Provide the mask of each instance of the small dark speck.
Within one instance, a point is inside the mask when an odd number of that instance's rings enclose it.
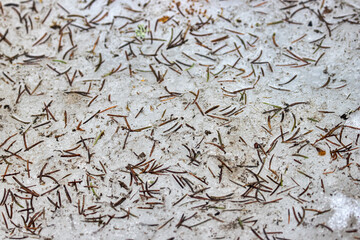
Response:
[[[349,118],[348,114],[344,114],[340,116],[341,119],[346,120]]]
[[[11,107],[8,105],[4,105],[4,109],[9,109],[7,110],[11,111]]]
[[[313,25],[311,20],[308,24],[309,27],[312,27]]]

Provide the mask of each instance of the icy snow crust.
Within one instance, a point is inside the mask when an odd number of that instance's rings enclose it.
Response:
[[[358,1],[121,1],[104,0],[84,1],[14,1],[1,0],[0,12],[0,239],[28,238],[33,239],[343,239],[360,238],[359,136],[360,68],[359,20],[360,6]],[[147,28],[144,40],[136,32],[140,25]]]

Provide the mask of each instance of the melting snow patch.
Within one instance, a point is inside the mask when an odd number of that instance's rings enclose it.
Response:
[[[360,202],[352,198],[350,198],[340,193],[336,193],[331,199],[331,203],[330,206],[334,213],[332,217],[330,219],[328,223],[330,228],[340,230],[346,228],[348,224],[348,220],[352,217],[356,218],[359,223],[360,221]]]

